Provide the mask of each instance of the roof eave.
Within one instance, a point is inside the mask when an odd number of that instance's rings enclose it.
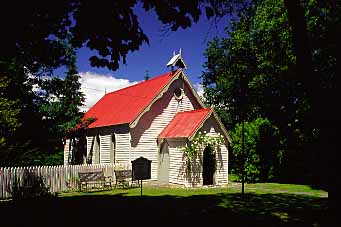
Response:
[[[210,110],[206,115],[201,121],[195,129],[188,138],[190,139],[188,140],[192,140],[197,133],[200,128],[202,128],[207,119],[211,116],[213,110],[211,108]]]
[[[206,108],[200,97],[197,93],[193,86],[192,85],[188,77],[185,72],[182,71],[183,78],[184,80],[190,88],[192,92],[192,93],[201,107],[204,108]]]
[[[232,141],[232,140],[229,134],[224,125],[221,121],[219,117],[216,112],[215,112],[213,108],[212,107],[213,114],[219,125],[220,126],[225,137],[228,141],[230,144]]]
[[[122,125],[129,124],[129,122],[121,122],[123,123],[119,123],[108,125],[101,125],[93,127],[89,127],[89,129],[95,129],[109,127]]]
[[[230,136],[220,119],[218,115],[216,113],[212,107],[210,111],[206,116],[201,122],[189,138],[189,140],[192,140],[199,130],[201,128],[202,128],[206,120],[212,115],[216,120],[218,124],[219,125],[222,132],[229,143],[233,142],[232,141]]]
[[[151,107],[157,100],[161,98],[168,89],[172,82],[177,79],[180,74],[181,74],[182,70],[183,69],[178,69],[174,74],[172,78],[160,91],[146,107],[139,113],[135,119],[130,122],[129,125],[130,128],[134,128],[137,124],[142,116],[147,112],[149,111]]]

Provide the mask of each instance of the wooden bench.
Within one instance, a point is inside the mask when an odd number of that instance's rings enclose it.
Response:
[[[115,174],[116,184],[115,182],[115,187],[119,186],[123,187],[132,186],[136,184],[136,182],[133,182],[132,179],[132,170],[114,170]],[[138,181],[137,184],[139,184]]]
[[[84,185],[87,191],[88,187],[88,185],[95,186],[93,185],[99,186],[97,185],[102,186],[102,188],[110,187],[111,188],[112,177],[110,176],[108,177],[104,176],[104,172],[102,171],[95,171],[91,172],[80,172],[78,173],[79,179],[79,189],[81,192]]]

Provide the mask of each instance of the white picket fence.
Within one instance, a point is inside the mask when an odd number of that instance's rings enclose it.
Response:
[[[78,189],[78,172],[104,171],[104,175],[113,177],[113,181],[115,178],[114,169],[131,169],[131,163],[121,163],[116,165],[112,164],[95,164],[73,165],[47,166],[16,167],[0,167],[0,199],[11,198],[11,189],[15,183],[22,185],[26,173],[37,175],[36,176],[42,177],[42,178],[46,187],[50,188],[50,192],[61,192]]]

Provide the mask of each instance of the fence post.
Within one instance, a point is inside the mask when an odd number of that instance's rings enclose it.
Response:
[[[104,171],[105,176],[111,176],[114,180],[114,171],[117,166],[117,168],[130,169],[130,163],[121,163],[119,164],[109,163],[107,164],[92,164],[70,165],[46,166],[39,166],[17,167],[0,167],[0,199],[5,198],[11,197],[11,190],[14,182],[18,183],[18,185],[23,186],[24,181],[26,177],[25,174],[33,174],[38,177],[43,177],[45,186],[49,188],[51,193],[58,192],[62,192],[69,189],[67,185],[67,180],[69,185],[70,189],[78,189],[78,172]],[[26,180],[28,184],[32,184],[32,180],[29,176]]]
[[[4,196],[4,191],[3,187],[4,183],[3,184],[4,180],[4,176],[3,178],[4,174],[4,168],[0,167],[0,198],[3,198]]]

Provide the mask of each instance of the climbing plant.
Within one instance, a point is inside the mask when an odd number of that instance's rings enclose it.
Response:
[[[198,132],[193,139],[187,146],[182,149],[186,156],[186,160],[187,168],[190,169],[191,163],[191,162],[198,151],[203,150],[206,148],[204,147],[210,146],[212,149],[212,151],[215,151],[218,146],[224,142],[224,138],[222,135],[218,134],[217,136],[209,135],[206,134],[206,131],[202,132]]]

